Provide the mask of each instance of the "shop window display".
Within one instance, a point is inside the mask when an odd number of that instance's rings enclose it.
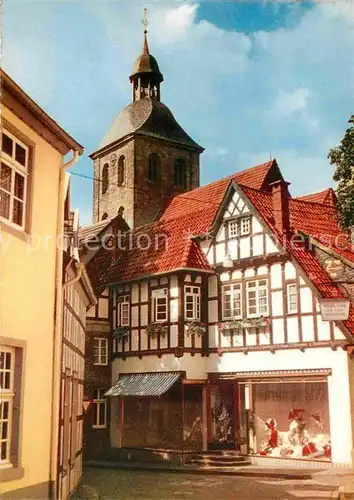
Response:
[[[264,456],[281,457],[300,459],[330,460],[331,456],[327,382],[322,382],[300,381],[301,382],[259,383],[252,383],[252,404],[251,433],[254,441],[250,443],[254,453]]]

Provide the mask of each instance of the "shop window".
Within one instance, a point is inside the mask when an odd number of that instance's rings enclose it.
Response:
[[[118,161],[118,186],[123,186],[125,182],[125,157],[121,155]]]
[[[222,320],[238,319],[242,318],[242,287],[241,283],[233,283],[235,284],[223,285],[222,288]]]
[[[25,227],[25,217],[27,201],[27,185],[29,157],[29,148],[6,130],[2,134],[1,150],[2,154],[0,169],[0,217],[21,228]]]
[[[200,321],[200,287],[195,287],[185,286],[185,320],[191,320]]]
[[[102,194],[104,194],[108,191],[109,181],[109,167],[107,162],[106,164],[104,164],[102,171]]]
[[[93,339],[93,364],[96,365],[107,365],[108,363],[108,341],[106,338],[102,337],[97,337]]]
[[[95,389],[93,395],[93,428],[105,428],[107,425],[107,401],[104,396],[105,390],[101,388],[99,389]]]
[[[268,280],[266,279],[260,280],[248,281],[246,287],[247,314],[248,317],[256,317],[268,314]]]
[[[287,285],[287,312],[290,313],[296,313],[298,309],[297,291],[297,287],[295,283],[290,283],[288,284]]]
[[[118,310],[117,312],[118,318],[118,325],[116,326],[130,326],[130,296],[128,295],[120,295],[122,296],[118,296],[117,306]]]
[[[152,295],[152,321],[161,322],[167,321],[168,298],[167,293],[167,289],[159,289],[157,290],[153,290]]]
[[[330,460],[331,455],[328,396],[327,382],[314,382],[309,379],[304,379],[297,382],[271,382],[259,383],[255,382],[251,384],[252,404],[252,427],[253,439],[250,443],[251,449],[262,456],[282,457],[300,459]]]

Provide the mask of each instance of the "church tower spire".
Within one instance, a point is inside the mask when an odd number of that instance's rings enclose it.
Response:
[[[152,99],[156,101],[160,101],[160,85],[163,80],[163,76],[160,71],[156,59],[150,54],[148,45],[147,34],[148,33],[147,28],[148,24],[147,15],[147,10],[145,7],[144,12],[144,18],[141,20],[144,27],[144,36],[143,49],[141,55],[136,59],[130,79],[133,86],[133,102],[146,98]]]

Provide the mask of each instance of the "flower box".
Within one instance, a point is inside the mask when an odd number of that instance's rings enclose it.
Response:
[[[147,326],[146,330],[146,334],[151,338],[155,338],[159,337],[164,338],[167,334],[168,327],[166,323],[158,322],[153,322]]]
[[[185,324],[185,330],[188,336],[195,335],[200,338],[206,331],[206,325],[203,323],[194,321],[190,321]]]

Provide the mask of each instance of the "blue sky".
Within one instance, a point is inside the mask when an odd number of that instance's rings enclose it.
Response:
[[[354,3],[345,1],[312,3],[298,2],[193,2],[180,0],[172,2],[68,1],[31,1],[5,0],[3,10],[3,67],[42,107],[85,147],[86,154],[72,170],[92,177],[92,164],[87,155],[96,149],[115,116],[132,99],[128,76],[142,45],[142,10],[147,6],[149,13],[149,49],[157,59],[165,78],[162,88],[162,99],[189,134],[206,149],[201,158],[201,180],[203,184],[275,157],[295,196],[330,186],[333,170],[327,159],[328,149],[339,142],[346,128],[349,116],[353,113],[354,77]],[[72,204],[80,208],[82,225],[91,222],[92,184],[90,180],[72,175]]]

